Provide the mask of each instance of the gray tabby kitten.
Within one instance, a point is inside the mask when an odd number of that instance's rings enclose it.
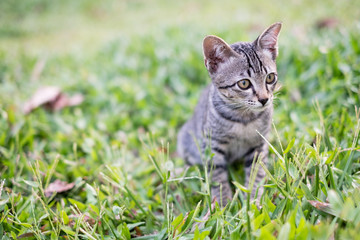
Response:
[[[227,165],[239,160],[245,164],[246,180],[246,185],[249,185],[249,177],[253,160],[261,156],[263,163],[267,163],[268,146],[260,134],[266,137],[271,128],[273,94],[277,81],[276,58],[278,54],[277,40],[281,27],[281,23],[275,23],[267,29],[252,43],[240,42],[229,45],[219,37],[213,36],[207,36],[203,42],[203,48],[205,64],[212,81],[202,94],[193,116],[181,129],[178,135],[177,151],[189,164],[202,164],[201,155],[207,147],[211,147],[212,154],[214,152],[213,163],[215,168],[212,174],[212,181],[220,183],[211,187],[212,195],[225,203],[232,195],[228,179]],[[260,167],[255,178],[254,189],[258,187],[259,182],[266,176],[264,170]],[[259,188],[258,197],[262,195],[263,189]],[[222,185],[222,199],[220,199],[220,185]],[[256,191],[252,191],[253,198]],[[197,143],[201,149],[197,148]]]

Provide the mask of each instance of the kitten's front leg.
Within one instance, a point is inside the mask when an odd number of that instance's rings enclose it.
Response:
[[[212,163],[208,167],[208,174],[212,176],[211,179],[211,195],[212,199],[215,198],[218,203],[223,203],[220,205],[224,206],[227,204],[228,200],[232,198],[232,192],[231,187],[229,183],[228,172],[226,157],[226,143],[215,138],[210,136],[203,143],[202,147],[203,152],[205,152],[206,148],[210,146],[211,148],[211,153],[213,153]]]
[[[228,174],[228,170],[226,165],[214,165],[214,168],[212,172],[211,191],[212,198],[214,198],[215,197],[218,202],[223,204],[221,206],[225,206],[230,199],[231,201],[232,195],[232,191],[229,183]]]
[[[256,161],[261,160],[266,166],[268,159],[268,147],[265,143],[259,147],[254,148],[246,157],[245,155],[245,164],[246,182],[246,186],[249,187],[251,170],[252,166],[256,167],[253,163],[254,159]],[[260,164],[258,167],[257,173],[255,177],[254,184],[252,187],[251,195],[251,199],[254,199],[256,192],[257,188],[258,190],[257,199],[256,199],[259,204],[259,202],[264,190],[263,186],[259,186],[260,182],[266,177],[266,173]]]

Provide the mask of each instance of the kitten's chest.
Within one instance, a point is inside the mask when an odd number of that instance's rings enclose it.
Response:
[[[264,141],[261,135],[266,136],[269,130],[270,126],[270,122],[264,122],[263,119],[258,119],[246,125],[240,124],[235,124],[228,130],[228,134],[230,134],[231,138],[228,145],[228,161],[232,162],[238,159],[243,157],[249,150],[262,145]]]

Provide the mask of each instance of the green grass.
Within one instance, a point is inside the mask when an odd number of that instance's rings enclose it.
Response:
[[[238,2],[224,1],[221,11],[219,4],[187,1],[172,4],[159,0],[156,6],[147,1],[107,1],[99,6],[93,1],[53,3],[43,0],[33,0],[24,5],[1,1],[0,8],[5,14],[0,14],[0,179],[6,180],[0,186],[0,239],[251,239],[355,239],[359,237],[360,219],[360,149],[359,145],[360,117],[360,35],[359,22],[353,21],[360,15],[357,1],[327,2],[327,8],[323,3],[310,1],[283,3],[245,3],[241,7]],[[216,205],[211,209],[205,172],[198,166],[187,168],[181,159],[174,155],[178,128],[191,116],[202,88],[209,82],[201,51],[201,41],[206,34],[217,34],[229,42],[254,39],[261,29],[277,20],[283,20],[284,26],[280,38],[280,55],[278,61],[279,78],[282,85],[275,103],[274,126],[270,139],[270,165],[266,167],[268,174],[261,210],[247,198],[243,186],[243,174],[241,166],[233,166],[229,171],[235,184],[233,201],[224,209]],[[68,94],[80,92],[86,97],[81,105],[54,112],[38,109],[27,116],[22,113],[23,103],[40,87],[46,85],[58,85]],[[76,183],[70,191],[49,196],[44,193],[48,185],[57,179]],[[314,26],[317,20],[329,16],[337,18],[339,28],[317,30]],[[35,74],[36,65],[45,65],[40,74]],[[179,14],[187,11],[192,14],[187,15]]]

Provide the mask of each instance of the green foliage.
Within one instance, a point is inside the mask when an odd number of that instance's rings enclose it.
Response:
[[[261,163],[255,167],[264,167],[268,175],[260,206],[245,196],[249,192],[242,184],[242,169],[230,168],[236,191],[233,199],[224,209],[209,200],[207,175],[198,166],[186,167],[181,159],[174,155],[177,130],[191,115],[202,88],[208,83],[209,79],[203,65],[201,47],[202,33],[196,26],[166,28],[156,34],[147,33],[143,36],[116,39],[88,52],[73,52],[61,54],[35,55],[24,49],[14,53],[6,49],[0,50],[0,178],[0,185],[0,239],[131,239],[330,239],[359,239],[360,215],[360,149],[359,145],[360,117],[359,109],[360,97],[360,35],[358,29],[325,30],[319,31],[308,30],[306,42],[283,32],[280,41],[280,55],[278,61],[279,79],[283,86],[275,101],[274,128],[270,140],[270,166]],[[67,94],[81,92],[86,98],[81,105],[54,112],[38,109],[28,115],[22,114],[22,104],[39,87],[45,85],[59,85]],[[75,183],[70,191],[49,195],[45,191],[55,179]],[[29,1],[29,7],[48,13],[57,7],[46,1]],[[12,17],[23,14],[23,6],[12,5],[11,1],[4,1],[0,5],[15,9]],[[93,9],[95,5],[81,1],[81,10]],[[46,66],[38,77],[34,72],[36,68],[44,62]],[[224,29],[222,38],[237,35]]]

